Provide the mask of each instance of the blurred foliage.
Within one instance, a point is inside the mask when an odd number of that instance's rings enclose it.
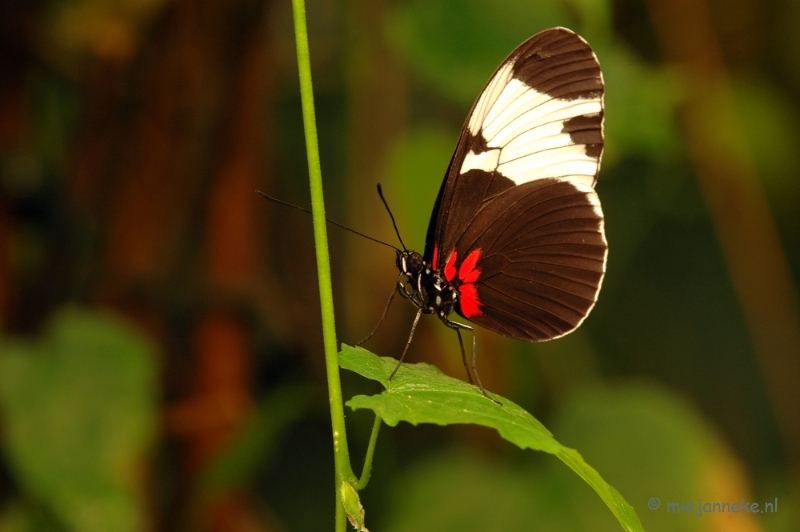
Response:
[[[83,60],[92,56],[109,61],[126,61],[139,49],[143,31],[163,6],[163,0],[119,0],[112,2],[100,0],[78,0],[63,2],[57,1],[50,4],[42,34],[51,52],[57,55],[56,59],[63,67],[74,68]]]
[[[614,386],[589,387],[569,396],[554,416],[556,434],[570,445],[587,450],[587,460],[608,473],[609,479],[638,509],[646,531],[690,532],[719,529],[720,515],[695,516],[667,512],[667,502],[696,501],[737,501],[736,483],[744,474],[717,436],[682,398],[649,383],[621,383]],[[531,523],[550,531],[572,530],[615,531],[618,525],[591,491],[563,468],[546,461],[526,459],[513,465],[498,466],[479,454],[458,448],[449,454],[429,456],[399,478],[392,489],[392,500],[396,501],[385,525],[387,530],[478,530],[517,531],[530,530]],[[733,529],[751,530],[753,516],[734,516],[738,523],[729,522]],[[719,486],[714,478],[720,465],[724,465],[728,481]],[[660,498],[661,508],[649,510],[646,503],[654,497]]]
[[[324,391],[310,221],[252,197],[231,207],[218,187],[244,174],[257,176],[251,186],[305,206],[305,164],[289,3],[246,0],[216,3],[83,0],[31,2],[0,2],[0,465],[0,530],[13,532],[75,530],[324,530],[333,520],[330,430]],[[547,27],[564,24],[584,36],[598,53],[606,83],[606,151],[598,186],[610,245],[608,270],[598,304],[579,331],[557,342],[530,345],[478,331],[478,363],[484,380],[542,420],[562,443],[576,449],[635,507],[646,531],[796,531],[800,525],[800,489],[724,257],[680,124],[696,80],[661,59],[651,2],[632,0],[412,0],[345,3],[321,0],[307,2],[329,216],[390,242],[397,241],[373,189],[381,181],[407,246],[420,250],[434,200],[468,109],[496,66],[522,40]],[[360,494],[372,530],[619,530],[619,526],[593,491],[559,462],[505,445],[491,429],[400,424],[380,434],[370,486]],[[714,0],[707,5],[733,84],[737,113],[707,122],[709,151],[740,120],[795,280],[800,279],[800,157],[798,49],[800,7],[784,0]],[[362,308],[375,323],[396,274],[388,251],[345,252],[352,236],[330,229],[340,329],[355,329],[341,309]],[[231,352],[213,345],[201,361],[204,311],[230,312],[244,339],[242,412],[200,400],[179,434],[171,424],[173,408],[203,397],[212,378],[227,379]],[[246,214],[255,205],[249,240],[256,272],[233,285],[209,278],[207,227],[214,211]],[[663,500],[780,500],[779,514],[694,517],[647,509],[651,497]],[[434,318],[421,321],[408,360],[426,360],[463,379],[456,337]],[[397,303],[369,348],[381,354],[398,354],[407,337],[412,308]],[[371,417],[357,412],[347,416],[354,465],[365,450]],[[348,396],[376,394],[375,383],[343,374]],[[342,280],[351,271],[365,289],[358,293]],[[359,157],[370,162],[360,179],[352,167]],[[217,223],[228,242],[240,227]],[[382,121],[384,107],[396,110],[397,121]],[[242,116],[259,124],[243,134]]]
[[[698,501],[733,501],[744,495],[748,489],[742,484],[744,472],[705,420],[681,397],[648,382],[634,382],[605,387],[589,387],[576,392],[564,401],[554,419],[554,430],[566,441],[585,449],[601,470],[606,471],[623,493],[627,493],[640,512],[644,528],[649,531],[706,530],[713,526],[692,516],[668,513],[667,502]],[[573,501],[583,514],[585,526],[602,519],[600,508],[581,491],[576,490]],[[659,498],[660,506],[654,510],[647,506],[651,498]],[[749,517],[737,516],[740,526],[749,526]],[[613,530],[609,524],[593,530]],[[716,477],[723,470],[725,479]],[[710,522],[715,516],[705,516]]]
[[[381,182],[394,199],[392,208],[407,246],[411,249],[423,250],[425,244],[424,240],[430,218],[418,215],[415,203],[421,198],[435,198],[439,191],[442,169],[446,168],[453,151],[453,139],[457,138],[457,132],[453,130],[449,131],[440,125],[423,124],[410,130],[391,144],[386,159]]]
[[[189,507],[192,513],[202,514],[207,508],[208,503],[227,491],[242,485],[252,484],[259,473],[263,473],[264,465],[272,461],[281,434],[307,410],[310,397],[309,390],[293,385],[286,385],[262,399],[254,416],[233,438],[226,448],[203,472],[202,477],[198,480]]]
[[[800,166],[800,153],[796,147],[796,139],[800,138],[800,130],[798,113],[794,108],[793,104],[779,88],[767,80],[750,75],[734,77],[734,87],[738,108],[761,179],[778,213],[784,215],[797,212],[794,200],[800,196],[800,181],[797,177],[797,170]],[[796,246],[789,246],[790,250]]]
[[[128,326],[111,317],[91,311],[69,308],[58,312],[37,341],[3,339],[0,351],[0,401],[4,414],[4,450],[25,498],[30,498],[42,505],[69,529],[85,531],[141,531],[149,520],[144,503],[142,463],[150,449],[156,433],[156,359],[154,347]],[[0,517],[0,524],[6,518],[10,524],[35,517],[21,517],[19,506],[10,508],[8,514]]]
[[[386,31],[391,41],[414,73],[441,93],[464,105],[471,105],[493,71],[510,52],[525,39],[533,34],[530,28],[545,28],[567,24],[571,21],[561,2],[549,1],[538,2],[535,10],[526,2],[479,0],[441,0],[430,2],[423,0],[412,0],[398,6],[387,18]]]

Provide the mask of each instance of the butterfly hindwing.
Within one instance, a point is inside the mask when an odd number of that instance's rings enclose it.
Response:
[[[444,258],[445,266],[452,264],[451,270],[444,270],[447,280],[456,284],[459,294],[458,313],[484,327],[504,335],[526,340],[543,340],[557,337],[577,328],[594,304],[605,269],[607,247],[603,234],[603,217],[593,188],[555,179],[543,179],[509,189],[480,210],[449,255]]]

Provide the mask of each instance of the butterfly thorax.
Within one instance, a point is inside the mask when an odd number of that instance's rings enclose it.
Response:
[[[446,280],[441,272],[433,270],[424,259],[420,253],[413,251],[402,251],[397,254],[396,264],[401,273],[398,283],[398,291],[425,314],[437,314],[441,319],[445,319],[453,310],[458,300],[458,293],[455,286]]]

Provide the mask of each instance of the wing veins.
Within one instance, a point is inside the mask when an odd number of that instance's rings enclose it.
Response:
[[[476,241],[482,238],[488,230],[492,228],[499,219],[508,212],[511,207],[515,206],[521,201],[528,198],[532,194],[542,189],[538,188],[528,192],[523,196],[508,204],[504,208],[495,218],[494,222],[486,226],[483,231],[476,236],[474,240]],[[526,211],[522,211],[518,216],[512,218],[507,225],[506,229],[500,232],[497,237],[493,240],[488,248],[492,248],[500,237],[504,235],[511,223],[518,220]],[[548,201],[551,201],[556,198],[546,198],[530,206],[530,208],[536,207]],[[569,207],[562,207],[549,212],[557,212]],[[545,186],[555,186],[561,182],[555,181],[553,183]],[[542,227],[549,225],[545,223]],[[562,198],[566,196],[561,196],[558,198]]]
[[[560,146],[555,146],[538,150],[534,152],[529,152],[523,155],[510,159],[498,164],[498,168],[504,165],[535,155],[547,152],[548,151],[561,149],[570,147],[575,146],[586,146],[586,144],[567,144]],[[597,158],[591,157],[592,160]],[[588,159],[589,157],[587,154],[586,156]],[[501,148],[501,150],[505,148]]]
[[[530,302],[522,300],[495,287],[491,288],[508,298],[521,303],[524,305],[528,305],[548,314],[559,317],[561,317]],[[582,310],[573,308],[571,306],[555,300],[549,297],[539,294],[538,296],[546,300],[560,305],[568,309],[576,312],[580,314],[584,314]],[[590,301],[580,296],[576,296],[586,301]],[[545,286],[549,286],[543,283],[536,283]]]
[[[525,232],[521,234],[518,240],[536,230],[544,228],[565,221],[563,220],[557,220],[526,228]],[[551,234],[563,234],[582,233],[599,234],[599,231],[583,230],[578,230],[576,231],[561,231],[550,233]],[[575,207],[570,206],[568,207],[562,207],[548,212],[548,214],[557,212]],[[581,218],[572,218],[569,220],[597,220],[597,218],[579,217]]]
[[[579,98],[571,99],[551,97],[517,115],[500,129],[492,138],[493,139],[497,137],[503,130],[527,114],[536,110],[540,107],[556,100],[567,102],[586,102],[594,100],[594,98]],[[480,128],[481,134],[492,124],[500,117],[499,113],[498,116],[492,119],[492,121],[488,123],[482,123]],[[560,120],[550,120],[537,125],[546,125]],[[520,97],[529,91],[534,89],[531,88],[521,94]],[[588,113],[582,113],[574,116],[584,116]],[[570,94],[576,94],[577,92],[569,93]],[[496,103],[494,101],[492,109]],[[487,138],[487,143],[490,141]]]
[[[552,288],[588,301],[586,298],[581,295],[575,293],[553,285],[539,281],[534,281],[529,278],[516,275],[509,274],[505,272],[501,272],[506,276],[515,279],[535,282],[538,284]],[[597,285],[587,283],[569,278],[550,272],[543,272],[548,275],[584,286],[594,289]],[[571,268],[580,271],[592,271],[579,268]],[[541,263],[545,265],[550,263]],[[480,284],[481,280],[477,282]]]
[[[549,336],[553,337],[553,333],[559,334],[559,331],[555,330],[555,328],[551,326],[548,326],[548,329],[552,329],[552,331],[548,331],[542,328],[542,326],[533,323],[527,320],[520,320],[525,324],[539,332],[543,337]],[[500,327],[497,328],[506,331],[507,336],[516,337],[516,336],[512,334],[510,329],[500,322],[493,318],[485,314],[482,316],[486,319],[488,319]],[[544,325],[548,325],[545,322],[540,322]],[[516,315],[515,318],[520,319]],[[526,336],[530,336],[529,334]]]
[[[498,240],[510,229],[511,223],[520,219],[526,211],[522,211],[519,215],[510,220],[505,229],[500,232],[492,242],[490,248],[495,246]],[[557,220],[555,221],[546,223],[533,227],[526,231],[523,235],[526,235],[535,230],[543,228],[553,224],[563,222],[563,220]],[[565,210],[575,208],[574,206],[567,206],[554,209],[546,214],[556,213]],[[530,207],[533,208],[552,200],[554,198],[548,198]],[[494,222],[488,226],[481,235],[482,236],[492,227],[494,226]],[[595,218],[571,218],[575,220],[581,219],[586,220],[595,220]],[[512,206],[518,202],[514,202],[506,208],[503,214]],[[572,233],[578,231],[566,231],[562,233]],[[528,196],[526,195],[518,201]],[[497,216],[496,221],[501,216]],[[557,199],[565,197],[566,196],[562,196]],[[553,233],[557,235],[561,233]]]

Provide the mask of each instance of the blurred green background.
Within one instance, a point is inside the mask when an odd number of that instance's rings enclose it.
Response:
[[[1,531],[329,531],[333,524],[333,465],[310,217],[257,197],[255,188],[305,207],[309,204],[290,3],[286,1],[4,0],[0,6],[0,519]],[[381,181],[407,245],[420,251],[433,202],[468,108],[496,66],[522,39],[551,26],[564,25],[582,34],[597,51],[606,81],[606,153],[598,185],[610,248],[607,274],[598,304],[581,329],[559,341],[530,345],[478,330],[478,364],[485,387],[512,399],[541,419],[562,443],[575,448],[634,506],[647,531],[800,531],[800,140],[800,4],[793,0],[363,0],[310,0],[307,9],[328,217],[392,243],[396,240],[374,186]],[[370,530],[611,531],[620,527],[590,488],[552,457],[519,450],[484,428],[403,425],[380,433],[371,484],[362,494]],[[330,231],[339,340],[352,344],[367,334],[379,317],[396,277],[393,252],[331,226]],[[452,376],[464,378],[455,335],[431,316],[421,321],[408,360],[434,363]],[[415,310],[400,300],[367,348],[385,356],[399,356]],[[668,512],[668,504],[698,502],[778,502],[775,513]],[[354,464],[359,470],[372,422],[369,413],[347,415]],[[345,396],[378,391],[373,384],[345,372]]]

